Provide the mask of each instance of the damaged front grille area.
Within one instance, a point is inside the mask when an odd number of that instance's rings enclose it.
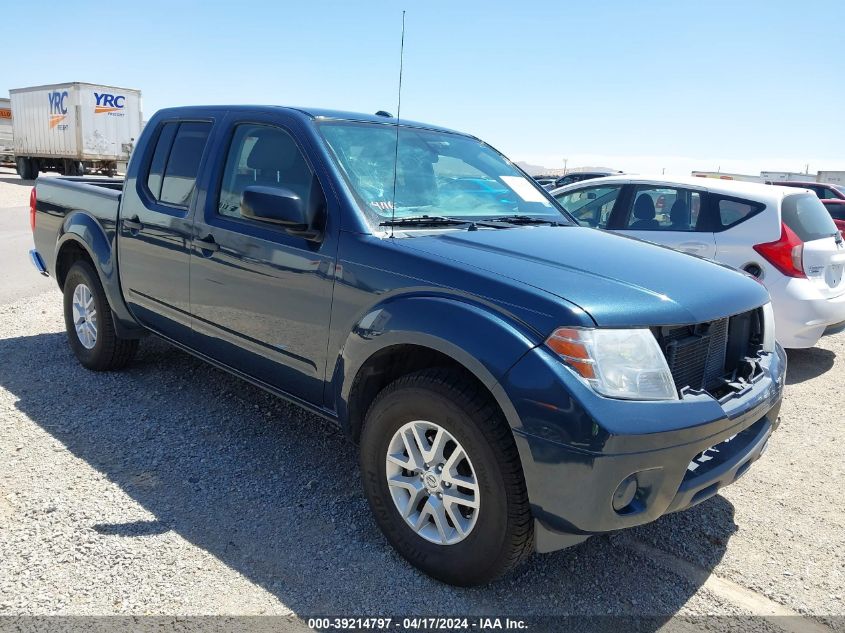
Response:
[[[680,394],[683,390],[705,391],[718,398],[738,389],[745,382],[752,380],[760,371],[757,355],[761,348],[763,325],[762,309],[756,309],[735,316],[697,324],[655,328],[654,333],[665,356],[676,387]]]

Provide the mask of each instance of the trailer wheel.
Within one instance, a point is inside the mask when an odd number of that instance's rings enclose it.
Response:
[[[82,162],[69,159],[64,159],[62,163],[62,171],[63,175],[70,176],[82,176]]]
[[[34,160],[27,157],[16,157],[15,161],[16,165],[16,170],[21,179],[26,180],[31,180],[35,177],[33,172]]]

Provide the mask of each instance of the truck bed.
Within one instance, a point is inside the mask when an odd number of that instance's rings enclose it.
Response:
[[[121,178],[65,177],[48,177],[36,179],[35,190],[39,205],[33,237],[36,249],[45,256],[45,265],[50,275],[55,275],[55,260],[57,239],[67,232],[73,230],[92,230],[98,228],[102,231],[107,243],[113,243],[123,182]],[[73,217],[78,210],[85,210],[85,222],[97,225],[82,227],[73,227],[76,223]]]

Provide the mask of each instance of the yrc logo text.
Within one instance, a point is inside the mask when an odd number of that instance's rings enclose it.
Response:
[[[96,115],[104,113],[114,116],[123,116],[123,110],[125,106],[125,96],[106,93],[100,93],[94,92],[96,103],[94,111]]]
[[[68,111],[66,102],[68,95],[67,91],[55,91],[48,93],[48,97],[50,110],[50,117],[49,122],[50,128],[57,128],[63,130],[67,128],[67,125],[59,125],[66,117]]]

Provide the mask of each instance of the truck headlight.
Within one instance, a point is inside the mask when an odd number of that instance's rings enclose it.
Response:
[[[664,355],[651,331],[647,329],[594,329],[570,327],[562,327],[554,331],[546,341],[546,345],[589,384],[594,391],[607,397],[634,400],[678,400],[678,395]]]
[[[775,327],[773,310],[771,302],[769,302],[762,307],[763,317],[763,329],[762,352],[773,352],[775,348]]]

